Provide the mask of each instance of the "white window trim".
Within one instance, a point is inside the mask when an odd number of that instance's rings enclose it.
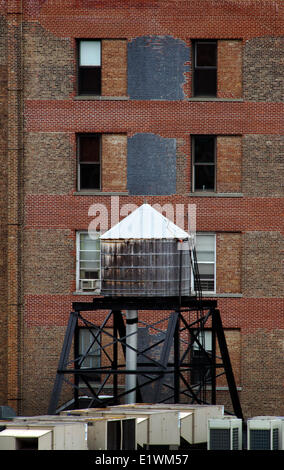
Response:
[[[210,262],[205,261],[197,263],[199,264],[203,264],[201,263],[207,264],[211,263],[212,265],[214,262],[214,290],[210,291],[202,291],[203,294],[210,295],[216,294],[216,235],[215,233],[207,232],[197,232],[196,235],[196,237],[203,236],[213,236],[214,238],[214,261]],[[193,293],[195,293],[194,286],[194,278],[192,268],[191,271],[191,288]]]
[[[96,293],[100,293],[101,288],[94,289],[93,291],[83,291],[80,287],[80,235],[83,234],[88,234],[88,231],[84,230],[82,230],[76,232],[76,292],[81,293],[89,294]],[[99,262],[99,270],[100,274],[99,283],[101,286],[101,257],[100,255]],[[98,233],[97,231],[98,235],[100,235],[99,231]]]

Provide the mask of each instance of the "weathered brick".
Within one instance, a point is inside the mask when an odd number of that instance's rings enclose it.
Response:
[[[217,87],[217,96],[220,98],[242,98],[242,41],[238,40],[218,40],[218,55],[217,62],[218,66]]]
[[[246,196],[271,197],[283,197],[283,172],[284,150],[284,137],[281,135],[245,135],[243,139],[243,154],[242,177],[242,190]]]
[[[242,138],[239,136],[217,136],[217,167],[216,171],[217,175],[216,179],[217,181],[217,192],[222,193],[228,192],[231,193],[237,192],[235,193],[241,192],[241,186],[242,182],[241,180],[242,158]]]
[[[102,191],[126,191],[127,187],[127,135],[111,134],[102,134]]]
[[[216,280],[217,292],[222,293],[241,293],[241,234],[237,233],[226,233],[224,234],[218,233],[216,239]]]
[[[245,42],[244,51],[243,75],[244,83],[244,98],[248,101],[256,101],[283,102],[284,96],[284,72],[283,67],[284,37],[256,37]]]
[[[127,44],[126,40],[102,40],[102,96],[127,96]]]

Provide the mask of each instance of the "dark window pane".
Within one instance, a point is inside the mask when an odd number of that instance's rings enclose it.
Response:
[[[80,167],[80,189],[100,189],[100,165],[96,164],[81,164]]]
[[[198,163],[214,163],[215,159],[215,137],[209,136],[198,136],[200,137],[195,137],[194,142],[194,161]]]
[[[88,94],[101,95],[101,67],[81,67],[79,70],[79,94]]]
[[[195,69],[194,76],[194,96],[211,96],[215,97],[217,92],[217,69]]]
[[[196,384],[201,382],[204,380],[208,380],[210,379],[212,374],[211,373],[210,360],[207,355],[203,350],[196,350],[192,352],[192,356],[191,363],[193,367],[192,366],[191,375],[191,382],[192,384]]]
[[[215,184],[214,185],[215,179],[215,166],[213,165],[196,165],[195,168],[195,190],[214,190]]]
[[[100,136],[98,135],[92,136],[86,135],[84,136],[80,136],[80,162],[100,162]]]
[[[214,42],[209,43],[205,42],[204,43],[200,42],[201,43],[196,43],[196,62],[195,66],[198,67],[216,67],[217,59],[217,43],[212,43]]]

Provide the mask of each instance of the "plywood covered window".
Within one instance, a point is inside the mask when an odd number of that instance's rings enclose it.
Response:
[[[78,44],[78,60],[79,64],[78,71],[78,92],[81,96],[83,94],[100,95],[101,93],[101,40],[80,40]]]
[[[193,79],[193,90],[194,96],[203,96],[216,97],[217,89],[217,41],[203,40],[195,41],[193,45],[194,52],[193,57],[194,76]]]
[[[208,135],[197,135],[192,138],[193,183],[193,191],[215,191],[216,185],[216,136]]]
[[[78,190],[100,190],[101,186],[101,134],[80,134],[77,138],[78,166]]]

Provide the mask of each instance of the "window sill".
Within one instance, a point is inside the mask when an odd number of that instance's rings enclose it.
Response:
[[[100,295],[100,291],[76,291],[71,294],[73,295],[79,295],[88,296],[92,296],[96,295],[96,296]]]
[[[200,102],[198,101],[205,102],[203,101],[226,102],[242,102],[245,100],[242,98],[227,98],[209,97],[205,97],[207,96],[201,97],[195,97],[187,98],[186,101],[195,101]]]
[[[243,197],[243,193],[223,193],[209,192],[203,191],[205,192],[200,192],[196,191],[198,192],[191,192],[187,194],[188,196],[195,197],[225,197],[229,198],[236,197],[238,198]]]
[[[102,101],[125,101],[129,100],[129,97],[127,96],[110,96],[92,95],[78,95],[74,97],[74,100],[92,100],[97,101],[95,100]]]
[[[229,387],[227,386],[216,386],[216,391],[229,391]],[[205,383],[205,387],[207,391],[208,391],[212,390],[212,386],[208,384],[206,385]],[[243,387],[241,386],[236,386],[236,388],[238,391],[242,391],[243,389]],[[194,391],[194,386],[192,386],[192,387]]]
[[[127,196],[129,195],[128,191],[126,192],[110,192],[98,191],[95,190],[91,191],[77,191],[72,194],[78,196],[89,196],[96,195],[113,196]]]
[[[202,296],[210,298],[211,297],[215,298],[219,297],[220,298],[242,298],[243,296],[243,294],[239,293],[218,293],[202,292]]]

